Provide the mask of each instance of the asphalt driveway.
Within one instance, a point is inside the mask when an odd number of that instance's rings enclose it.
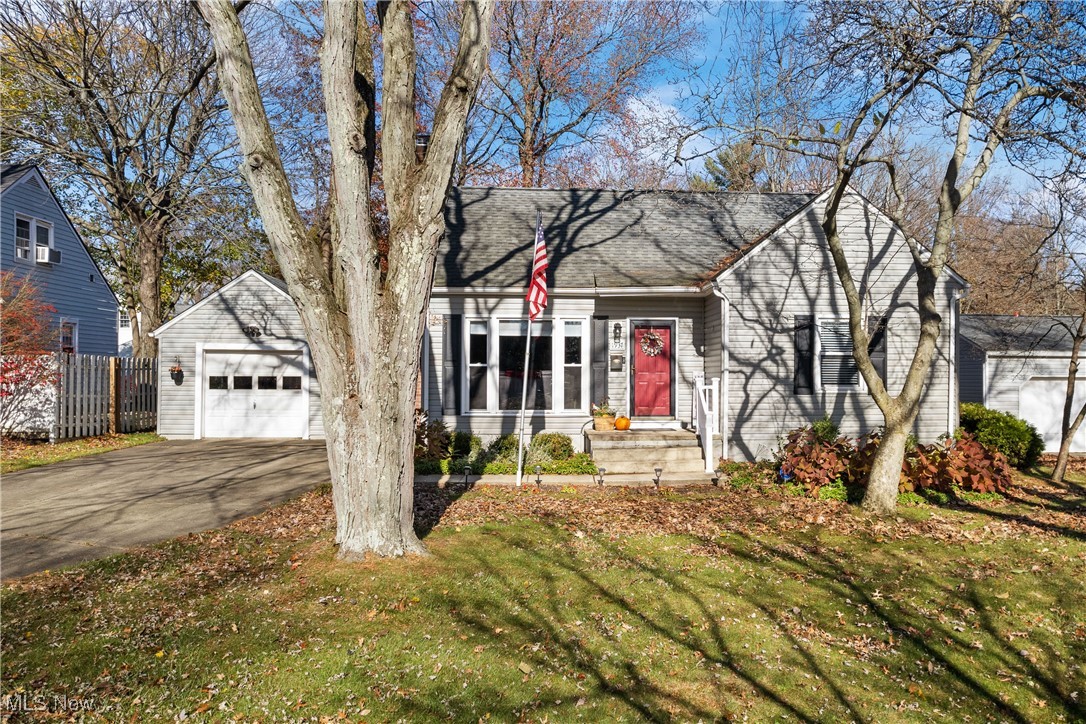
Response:
[[[126,549],[224,525],[301,494],[329,480],[324,441],[235,439],[231,440],[170,441],[124,449],[4,475],[0,484],[0,577],[6,579],[106,556]]]

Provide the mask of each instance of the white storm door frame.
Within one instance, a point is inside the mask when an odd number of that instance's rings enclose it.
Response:
[[[197,343],[195,349],[195,365],[194,376],[197,384],[194,405],[194,418],[193,439],[203,439],[204,423],[203,417],[205,386],[204,374],[205,358],[206,353],[297,353],[301,355],[302,365],[302,403],[305,413],[302,439],[310,440],[310,375],[311,363],[308,345],[287,341],[285,342],[250,343]]]

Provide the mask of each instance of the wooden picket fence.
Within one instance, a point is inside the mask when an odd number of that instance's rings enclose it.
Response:
[[[154,430],[157,423],[157,360],[149,358],[112,358],[111,384],[115,392],[112,409],[116,418],[110,427],[117,432],[124,433]]]
[[[93,355],[76,355],[56,353],[57,377],[56,408],[51,442],[105,434],[154,430],[157,422],[157,361],[152,359],[122,358]]]

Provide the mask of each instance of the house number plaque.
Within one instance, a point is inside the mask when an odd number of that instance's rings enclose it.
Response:
[[[625,321],[611,321],[608,325],[609,352],[623,352],[626,350],[627,326]]]

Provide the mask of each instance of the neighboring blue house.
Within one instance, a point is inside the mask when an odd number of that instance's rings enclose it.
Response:
[[[38,288],[43,301],[56,309],[56,323],[58,327],[58,349],[74,353],[116,356],[117,352],[118,328],[118,302],[73,225],[38,168],[33,165],[3,164],[0,168],[0,267],[22,276],[30,276]]]

